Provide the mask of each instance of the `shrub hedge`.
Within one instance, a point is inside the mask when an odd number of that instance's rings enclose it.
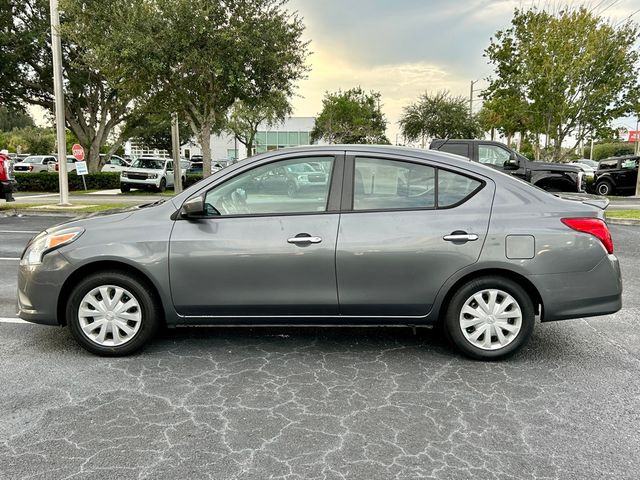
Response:
[[[58,173],[54,172],[39,172],[37,173],[15,173],[15,178],[17,182],[17,188],[19,191],[40,192],[55,192],[59,191]],[[87,189],[94,190],[116,189],[120,188],[120,176],[119,172],[101,172],[99,173],[90,173],[85,176]],[[74,172],[69,172],[68,179],[69,191],[75,191],[84,190],[84,186],[81,177]],[[196,174],[187,174],[184,188],[192,185],[202,179],[202,175]]]
[[[593,151],[593,160],[598,161],[609,157],[627,155],[633,154],[635,149],[635,143],[623,142],[617,142],[613,143],[609,143],[595,144]],[[584,158],[589,158],[590,152],[590,147],[584,147]]]

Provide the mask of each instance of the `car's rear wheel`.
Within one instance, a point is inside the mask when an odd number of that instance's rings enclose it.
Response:
[[[533,330],[535,319],[534,305],[526,291],[513,281],[502,277],[482,277],[470,281],[460,287],[451,299],[444,321],[446,335],[460,351],[471,358],[485,360],[504,358],[514,353],[526,344]]]
[[[160,312],[156,304],[152,290],[146,283],[122,272],[113,271],[96,273],[85,278],[76,285],[69,298],[66,311],[66,319],[72,334],[82,347],[95,354],[105,356],[118,356],[130,354],[140,349],[156,332],[161,321]]]
[[[597,183],[596,188],[596,192],[600,195],[606,196],[607,195],[611,195],[613,188],[610,182],[606,181],[601,181]]]

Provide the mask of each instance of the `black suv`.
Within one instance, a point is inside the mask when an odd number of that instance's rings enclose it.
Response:
[[[597,193],[601,195],[631,195],[635,194],[640,156],[628,155],[629,156],[612,157],[602,160],[599,163],[595,178],[595,188]]]
[[[430,145],[431,149],[460,155],[522,179],[548,191],[555,192],[581,192],[585,191],[584,174],[579,167],[567,164],[532,161],[517,153],[506,145],[499,142],[474,139],[434,139]]]

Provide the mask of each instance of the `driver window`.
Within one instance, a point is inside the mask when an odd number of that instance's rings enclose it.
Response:
[[[211,214],[217,210],[222,216],[235,215],[304,213],[321,212],[326,211],[330,185],[333,157],[305,157],[270,163],[249,170],[214,188],[207,193],[205,199],[205,210]]]
[[[166,168],[167,171],[173,171],[173,162],[168,162]]]
[[[500,147],[493,145],[478,145],[478,159],[480,163],[503,167],[505,162],[509,160],[511,154],[506,150]]]

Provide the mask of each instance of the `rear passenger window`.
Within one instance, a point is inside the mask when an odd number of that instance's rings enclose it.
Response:
[[[435,208],[435,168],[429,166],[407,162],[366,158],[355,158],[354,192],[354,210],[364,210],[430,208]]]
[[[438,207],[448,207],[459,203],[463,201],[473,194],[481,186],[481,182],[467,176],[440,169],[438,171]]]

